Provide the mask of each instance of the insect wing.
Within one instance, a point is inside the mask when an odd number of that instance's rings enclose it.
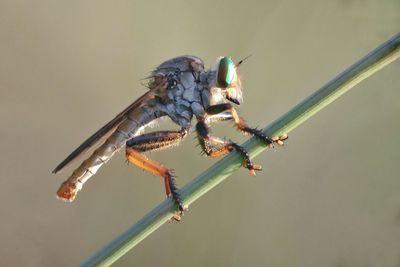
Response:
[[[127,114],[133,110],[141,106],[143,103],[152,98],[159,93],[159,91],[165,88],[166,83],[165,79],[152,89],[143,95],[120,113],[113,119],[101,128],[86,140],[77,148],[64,160],[53,170],[53,173],[57,173],[79,156],[87,151],[91,148],[96,147],[100,144],[99,143],[113,133],[120,124],[125,121]]]

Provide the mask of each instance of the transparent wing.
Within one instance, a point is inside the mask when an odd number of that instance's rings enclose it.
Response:
[[[139,107],[143,104],[149,99],[153,99],[155,95],[159,95],[166,87],[166,79],[160,82],[160,83],[131,104],[120,113],[116,117],[110,121],[91,136],[87,139],[56,167],[52,172],[57,173],[74,160],[82,154],[86,152],[90,149],[98,146],[101,142],[103,140],[113,133],[120,124],[126,120],[128,114],[135,109]]]

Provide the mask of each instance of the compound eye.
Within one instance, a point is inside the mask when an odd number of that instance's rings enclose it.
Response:
[[[221,88],[226,88],[230,86],[234,78],[235,72],[235,65],[231,58],[227,57],[224,57],[220,59],[220,60],[217,73],[217,86]]]

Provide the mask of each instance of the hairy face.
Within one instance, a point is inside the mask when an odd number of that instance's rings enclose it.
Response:
[[[217,61],[215,68],[216,73],[215,82],[215,86],[220,89],[225,98],[230,101],[234,103],[239,105],[242,101],[242,95],[241,84],[240,79],[238,75],[237,70],[238,65],[234,63],[230,57],[220,57]]]

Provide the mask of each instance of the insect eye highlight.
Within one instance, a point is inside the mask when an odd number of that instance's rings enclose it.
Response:
[[[217,86],[221,88],[226,88],[230,86],[234,78],[235,72],[235,65],[231,58],[227,57],[222,57],[219,62],[217,73],[216,78],[217,76]]]

